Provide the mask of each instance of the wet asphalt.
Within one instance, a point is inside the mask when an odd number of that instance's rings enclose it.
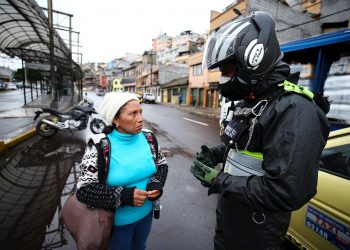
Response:
[[[79,163],[85,148],[85,141],[90,132],[85,130],[72,133],[60,132],[52,138],[46,139],[35,136],[14,148],[1,157],[0,162],[0,249],[76,249],[73,239],[58,218],[59,212],[73,187],[79,173]],[[143,104],[145,122],[144,127],[151,129],[156,133],[160,145],[167,156],[169,168],[168,178],[164,189],[160,219],[154,220],[147,249],[157,250],[200,249],[213,249],[213,238],[215,227],[215,209],[217,197],[213,195],[208,197],[206,189],[191,175],[189,168],[196,154],[202,144],[214,145],[219,142],[218,133],[218,123],[217,119],[192,114],[176,108],[159,105]],[[16,121],[8,119],[8,127]],[[26,119],[20,119],[16,122],[26,123]]]

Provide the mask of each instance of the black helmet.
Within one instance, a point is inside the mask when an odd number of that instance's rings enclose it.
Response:
[[[283,54],[280,50],[279,43],[276,36],[275,29],[275,22],[271,15],[261,11],[257,11],[244,18],[230,22],[222,27],[208,39],[203,59],[203,65],[208,67],[208,69],[213,69],[230,62],[235,61],[237,65],[238,71],[237,77],[240,82],[252,86],[262,79],[273,70],[275,65],[282,59]]]

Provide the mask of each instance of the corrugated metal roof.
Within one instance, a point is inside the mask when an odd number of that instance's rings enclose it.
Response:
[[[187,77],[183,77],[175,79],[161,85],[162,88],[167,88],[171,87],[178,86],[188,85],[188,77],[186,76]]]
[[[0,0],[0,51],[12,57],[16,56],[26,62],[46,64],[50,63],[49,31],[48,20],[40,6],[33,0]],[[61,72],[69,71],[70,51],[62,39],[56,31],[54,31],[54,47],[55,63]],[[76,70],[81,72],[78,65],[73,61],[73,66]]]

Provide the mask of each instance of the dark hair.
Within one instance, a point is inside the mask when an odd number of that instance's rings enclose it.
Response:
[[[102,133],[107,134],[111,133],[115,128],[116,130],[116,126],[112,121],[112,124],[111,125],[107,125],[103,130]],[[125,107],[126,105],[129,101],[123,105],[118,111],[114,117],[113,120],[118,118],[119,117],[121,112]]]
[[[104,128],[102,132],[102,133],[107,134],[111,133],[116,127],[116,126],[113,122],[112,125],[109,125]]]

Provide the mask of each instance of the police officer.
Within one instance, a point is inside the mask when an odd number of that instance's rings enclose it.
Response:
[[[232,108],[231,118],[221,136],[223,144],[212,148],[203,145],[202,150],[197,156],[191,169],[192,174],[205,186],[209,187],[209,193],[220,193],[216,213],[217,217],[214,241],[215,249],[280,249],[289,225],[292,211],[297,210],[310,200],[316,193],[319,160],[329,133],[329,124],[325,114],[329,109],[329,103],[321,95],[317,96],[303,87],[297,85],[298,74],[290,74],[290,66],[281,61],[283,57],[275,32],[275,21],[269,14],[257,11],[242,19],[233,21],[222,27],[208,39],[203,59],[208,69],[220,68],[221,76],[219,83],[220,94],[232,101],[241,101]],[[223,169],[219,172],[213,167],[223,162]]]

